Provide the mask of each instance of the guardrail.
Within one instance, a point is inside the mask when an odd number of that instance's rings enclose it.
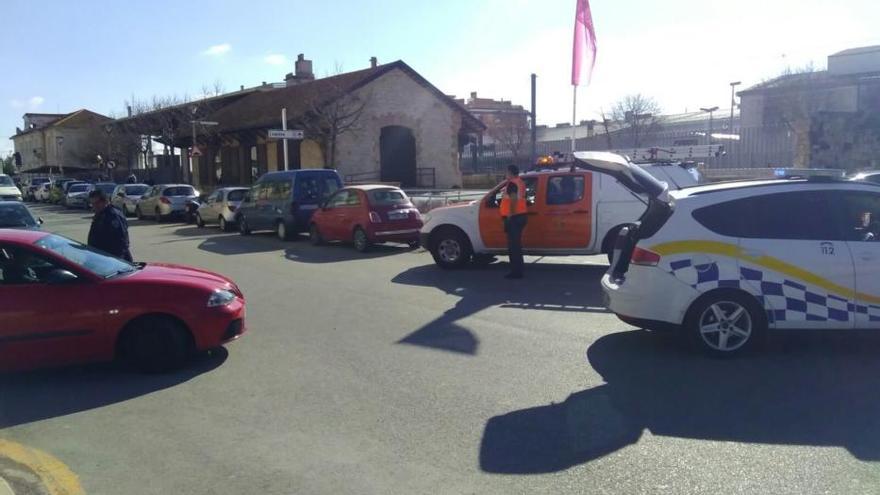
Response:
[[[410,198],[416,208],[422,213],[426,213],[435,208],[460,203],[464,203],[480,199],[486,195],[486,190],[439,189],[438,189],[405,189],[405,191]]]

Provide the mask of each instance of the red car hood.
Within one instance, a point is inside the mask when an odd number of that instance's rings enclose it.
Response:
[[[186,266],[161,263],[148,263],[140,270],[129,277],[141,281],[175,282],[186,283],[194,285],[201,285],[212,290],[216,288],[226,287],[234,288],[237,292],[238,288],[232,280],[219,274],[205,270]]]

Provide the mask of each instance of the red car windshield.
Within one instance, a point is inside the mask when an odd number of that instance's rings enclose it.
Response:
[[[108,278],[137,270],[137,266],[72,240],[56,235],[51,234],[37,240],[33,245],[51,252],[92,273],[103,278]]]

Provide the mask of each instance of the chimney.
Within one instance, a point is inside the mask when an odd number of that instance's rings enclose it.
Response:
[[[130,117],[132,116],[132,109],[131,105],[128,105],[127,108],[127,116]]]
[[[295,75],[296,79],[301,80],[314,80],[314,75],[312,69],[312,61],[304,59],[304,54],[299,54],[295,63]]]
[[[477,98],[477,93],[478,92],[474,91],[470,93],[470,96],[472,100],[476,100]]]
[[[378,58],[374,56],[370,58],[370,67],[372,68],[376,68],[378,63],[377,59]]]
[[[244,85],[240,85],[240,89],[242,92],[245,88],[244,87]]]

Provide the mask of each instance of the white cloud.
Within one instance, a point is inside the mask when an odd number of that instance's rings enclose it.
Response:
[[[26,100],[14,99],[9,100],[9,105],[13,108],[18,109],[27,108],[31,110],[36,109],[44,103],[45,99],[40,96],[34,96]]]
[[[265,55],[264,60],[267,64],[279,66],[285,65],[289,64],[286,56],[281,54],[270,54],[266,56]]]
[[[203,51],[202,54],[207,56],[220,57],[228,53],[232,48],[231,44],[227,43],[221,43],[223,44],[214,45]]]

